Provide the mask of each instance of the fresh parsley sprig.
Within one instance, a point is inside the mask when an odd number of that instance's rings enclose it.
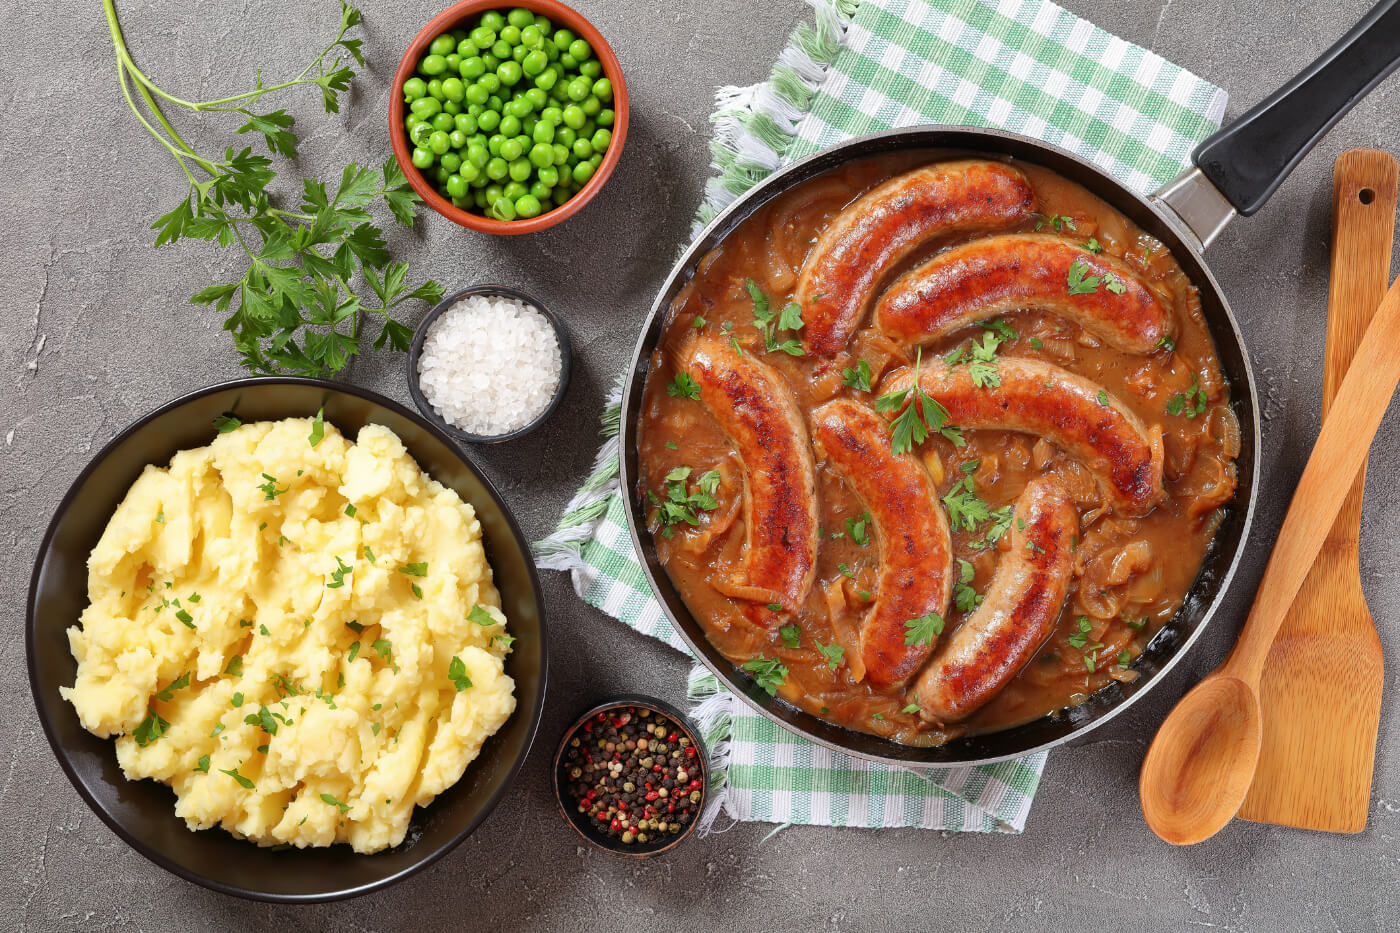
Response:
[[[795,302],[790,303],[778,311],[772,310],[767,296],[753,279],[746,279],[745,286],[754,305],[754,325],[762,333],[766,352],[783,352],[793,356],[804,356],[805,352],[796,337],[779,342],[775,332],[786,331],[796,332],[804,326],[800,305]]]
[[[779,688],[785,684],[788,668],[775,658],[771,659],[760,657],[743,663],[740,667],[752,676],[756,684],[771,696],[775,696]]]
[[[288,372],[322,377],[340,371],[359,351],[361,325],[373,314],[383,318],[374,346],[407,350],[413,331],[391,315],[394,308],[410,300],[437,302],[444,292],[435,281],[407,285],[408,263],[391,263],[382,230],[374,224],[369,205],[382,197],[397,222],[411,226],[420,200],[392,158],[378,171],[352,163],[345,168],[333,195],[323,181],[304,178],[298,210],[277,207],[280,200],[268,187],[277,176],[268,157],[228,147],[221,158],[200,155],[168,120],[161,106],[173,106],[196,112],[234,112],[248,120],[237,133],[261,133],[271,154],[289,158],[296,155],[295,119],[282,109],[260,114],[248,109],[265,95],[304,85],[318,86],[326,113],[339,112],[339,93],[347,89],[355,73],[351,63],[364,66],[360,39],[346,39],[346,33],[361,22],[360,10],[342,0],[338,34],[296,78],[266,86],[258,72],[251,91],[211,101],[188,101],[163,91],[136,66],[126,45],[112,0],[103,3],[116,55],[119,84],[129,107],[148,132],[167,149],[189,180],[184,199],[155,222],[157,249],[186,237],[238,248],[246,256],[246,268],[237,279],[207,286],[190,299],[229,314],[225,322],[244,365],[257,373]],[[378,302],[362,297],[356,283],[367,284]]]
[[[1178,393],[1169,400],[1167,407],[1167,412],[1172,415],[1182,415],[1191,420],[1204,413],[1208,404],[1208,399],[1203,387],[1199,385],[1197,377],[1193,372],[1191,385],[1185,393]]]
[[[669,540],[674,534],[674,526],[682,523],[694,526],[699,524],[699,511],[710,511],[718,507],[718,502],[714,497],[722,477],[717,470],[710,470],[700,475],[696,483],[697,489],[691,491],[687,482],[693,471],[690,467],[683,466],[672,469],[664,478],[666,497],[664,501],[653,493],[649,496],[657,508],[657,517],[661,527],[660,534]]]
[[[887,393],[876,399],[875,407],[878,412],[900,411],[891,425],[891,449],[896,456],[909,451],[935,433],[939,433],[959,448],[966,443],[957,427],[948,426],[949,413],[943,405],[924,392],[920,382],[921,350],[917,352],[912,381],[908,388]]]

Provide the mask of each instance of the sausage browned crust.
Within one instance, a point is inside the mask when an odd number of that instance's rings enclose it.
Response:
[[[925,662],[933,647],[932,641],[906,645],[906,623],[932,613],[945,616],[951,592],[951,543],[947,520],[928,472],[913,454],[893,455],[888,423],[870,408],[853,400],[835,400],[816,410],[813,417],[813,437],[819,454],[854,490],[870,514],[878,535],[880,567],[876,597],[860,628],[859,645],[868,682],[881,689],[904,682]]]
[[[1031,481],[1016,502],[1008,549],[1004,551],[981,606],[948,638],[943,647],[916,680],[916,694],[922,718],[944,724],[961,721],[980,708],[1017,675],[1053,630],[1067,595],[1073,567],[1073,540],[1078,532],[1078,517],[1066,493],[1049,479]]]
[[[770,625],[781,616],[765,606],[769,601],[792,613],[799,611],[815,575],[818,525],[813,461],[809,439],[793,393],[776,371],[723,339],[697,335],[681,348],[678,363],[700,387],[699,399],[734,444],[742,462],[745,491],[743,511],[746,539],[742,571],[729,581],[737,588],[749,588],[764,603],[745,606],[744,615],[757,624]]]
[[[941,363],[920,373],[921,389],[948,411],[948,424],[965,429],[987,429],[1026,432],[1042,436],[1088,467],[1105,485],[1117,510],[1136,517],[1152,511],[1163,493],[1163,449],[1160,425],[1149,431],[1127,406],[1091,381],[1058,366],[1026,358],[1002,357],[995,363],[1000,385],[976,386],[968,366],[949,367]],[[907,367],[889,375],[881,389],[886,393],[909,388],[914,374]]]
[[[969,325],[1003,313],[1026,308],[1043,309],[1072,320],[1116,348],[1136,355],[1151,352],[1174,328],[1171,310],[1125,261],[1103,253],[1096,254],[1059,236],[1040,234],[1012,234],[984,238],[945,251],[900,277],[881,297],[875,309],[875,324],[887,336],[908,343],[931,341]],[[1080,286],[1073,295],[1069,282],[1075,264]]]
[[[1034,206],[1034,192],[1022,172],[998,162],[968,160],[933,164],[898,176],[870,190],[845,208],[830,222],[806,258],[793,298],[802,308],[805,325],[801,335],[807,353],[825,357],[841,351],[860,322],[879,280],[901,259],[929,239],[955,231],[1008,227],[1026,218]]]

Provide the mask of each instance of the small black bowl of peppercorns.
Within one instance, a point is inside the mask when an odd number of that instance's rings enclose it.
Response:
[[[609,852],[632,857],[649,857],[670,850],[693,831],[708,799],[708,756],[697,732],[681,712],[656,698],[629,695],[598,704],[579,717],[565,732],[554,761],[555,793],[564,818],[586,841]]]

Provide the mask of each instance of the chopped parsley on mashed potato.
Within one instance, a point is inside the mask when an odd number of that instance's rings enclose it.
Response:
[[[218,826],[263,845],[323,846],[344,842],[367,854],[403,841],[414,805],[425,805],[453,784],[515,709],[514,682],[502,669],[511,644],[472,506],[425,474],[389,429],[369,424],[353,443],[318,418],[224,426],[208,447],[177,452],[167,468],[148,466],[130,489],[89,558],[89,605],[68,637],[79,668],[75,685],[63,691],[90,732],[115,739],[119,762],[129,779],[152,778],[174,788],[177,814],[194,830]]]

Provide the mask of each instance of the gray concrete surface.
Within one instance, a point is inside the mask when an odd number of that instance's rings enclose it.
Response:
[[[1400,721],[1394,663],[1390,664],[1370,825],[1358,837],[1324,836],[1240,822],[1198,848],[1172,849],[1148,833],[1136,804],[1136,772],[1153,729],[1179,695],[1220,660],[1239,625],[1319,418],[1331,161],[1348,146],[1400,147],[1400,79],[1392,80],[1349,115],[1255,218],[1236,223],[1212,250],[1212,262],[1239,315],[1258,373],[1265,420],[1263,494],[1250,555],[1215,627],[1152,697],[1080,745],[1054,753],[1025,835],[985,837],[902,830],[790,829],[765,842],[770,826],[747,825],[683,847],[667,859],[636,865],[579,849],[549,801],[546,751],[573,712],[600,691],[640,690],[681,697],[685,665],[673,654],[579,603],[560,574],[546,575],[554,669],[540,739],[517,788],[474,836],[438,865],[392,889],[349,903],[296,909],[246,903],[182,882],[133,853],[88,810],[61,774],[39,729],[25,678],[21,629],[29,567],[51,510],[92,453],[135,417],[184,391],[242,374],[216,315],[188,306],[186,296],[228,271],[226,256],[196,243],[153,251],[147,225],[177,199],[185,185],[164,152],[138,128],[117,92],[108,33],[96,1],[55,0],[0,7],[0,257],[0,623],[0,928],[23,930],[668,930],[1149,930],[1206,927],[1232,931],[1381,930],[1400,928]],[[687,231],[706,173],[712,86],[761,79],[805,6],[797,0],[749,4],[739,0],[578,0],[613,43],[628,73],[635,119],[618,174],[582,216],[547,234],[517,239],[483,239],[431,215],[392,246],[450,287],[492,279],[536,292],[571,320],[577,351],[574,383],[548,430],[517,444],[475,451],[533,537],[546,533],[591,460],[603,392],[628,354],[638,322]],[[1368,1],[1066,0],[1072,10],[1229,88],[1233,115],[1268,93],[1360,16]],[[202,5],[125,0],[122,17],[136,56],[168,90],[199,98],[243,88],[258,66],[270,77],[298,69],[334,19],[334,4],[258,0]],[[285,102],[302,120],[305,169],[330,172],[350,158],[379,163],[389,151],[381,113],[393,67],[409,37],[440,5],[426,0],[366,2],[368,68],[339,118],[322,117],[313,95]],[[1399,653],[1400,415],[1391,414],[1374,448],[1363,547],[1364,584],[1389,653]],[[359,362],[348,378],[407,402],[401,358],[384,355]],[[211,115],[188,132],[215,149],[230,139],[230,125]]]

